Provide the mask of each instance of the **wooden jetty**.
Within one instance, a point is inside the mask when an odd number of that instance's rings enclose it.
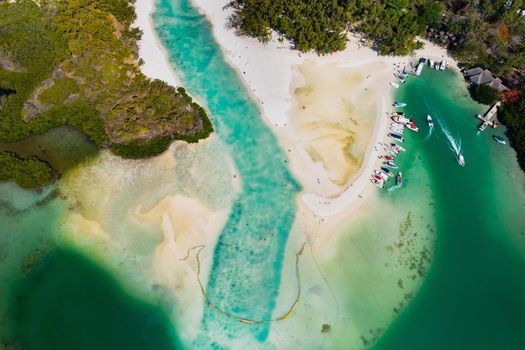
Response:
[[[499,125],[497,121],[493,121],[492,118],[496,115],[498,107],[502,105],[500,101],[498,101],[483,115],[478,114],[476,117],[481,120],[482,120],[482,124],[477,128],[481,131],[483,131],[489,126],[494,127],[492,128],[497,128]]]

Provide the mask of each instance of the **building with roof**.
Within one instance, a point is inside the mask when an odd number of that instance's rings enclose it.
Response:
[[[487,84],[496,90],[500,92],[504,91],[508,89],[502,82],[501,79],[493,77],[492,73],[489,70],[480,68],[479,66],[474,68],[470,69],[464,71],[464,75],[468,82],[472,85],[482,85]]]

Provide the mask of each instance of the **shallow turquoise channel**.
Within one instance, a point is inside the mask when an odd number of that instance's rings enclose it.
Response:
[[[212,35],[210,24],[187,0],[160,0],[157,4],[154,20],[157,32],[168,52],[170,59],[180,76],[184,87],[204,104],[210,112],[218,136],[227,145],[242,182],[242,189],[233,206],[232,212],[216,245],[207,288],[208,297],[218,308],[238,317],[258,321],[271,319],[280,285],[282,264],[287,238],[295,217],[296,208],[295,198],[300,188],[289,172],[286,159],[275,137],[263,121],[258,106],[250,97],[235,71],[228,65]],[[218,334],[220,338],[252,337],[262,342],[268,336],[269,325],[246,326],[233,319],[206,308],[202,323],[202,335],[194,346],[220,346],[208,338],[208,334]]]

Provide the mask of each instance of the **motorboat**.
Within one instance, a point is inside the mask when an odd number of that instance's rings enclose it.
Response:
[[[382,189],[384,186],[384,184],[382,180],[380,181],[376,179],[371,179],[372,183],[373,183],[378,187]]]
[[[506,144],[505,138],[504,140],[502,137],[495,135],[493,137],[495,141],[501,144],[505,144],[504,145]]]
[[[407,128],[413,131],[418,132],[419,130],[419,129],[414,122],[412,122],[410,123],[405,125]]]
[[[387,167],[395,169],[399,168],[398,167],[396,164],[390,161],[384,161],[383,164],[384,165]]]
[[[387,176],[391,177],[395,176],[394,175],[389,169],[385,167],[381,167],[382,172],[384,172]]]
[[[396,116],[395,114],[392,118],[393,121],[399,124],[403,124],[403,125],[407,124],[411,122],[410,119],[406,118],[404,115],[398,114]]]
[[[402,128],[405,128],[401,125],[400,127],[390,127],[390,130],[398,134],[402,135],[404,133],[404,129]]]
[[[402,187],[403,182],[402,177],[402,173],[400,172],[399,171],[396,177],[396,183],[398,187]]]
[[[384,181],[388,181],[389,178],[387,174],[379,170],[375,170],[374,174],[380,176],[383,180]]]
[[[395,139],[400,142],[404,142],[404,138],[400,135],[392,132],[387,134],[389,135],[388,136]]]
[[[461,166],[464,166],[465,164],[464,156],[461,154],[460,153],[457,157],[458,164]]]
[[[427,123],[429,128],[432,129],[434,126],[432,117],[429,115],[427,115],[426,120],[427,118]]]
[[[406,151],[406,149],[400,145],[393,143],[389,144],[391,145],[391,147],[397,151]]]
[[[385,157],[384,155],[385,160],[388,161],[392,161],[395,159],[391,156],[386,155]]]
[[[395,107],[402,108],[400,107],[405,107],[406,105],[406,103],[395,101],[394,103],[393,101],[393,106]]]
[[[400,85],[398,83],[394,82],[390,82],[390,85],[395,88],[398,89],[400,88]]]

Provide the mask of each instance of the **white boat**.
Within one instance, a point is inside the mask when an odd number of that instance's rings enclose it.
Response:
[[[392,127],[390,127],[390,130],[401,135],[403,135],[404,131],[403,129]]]
[[[373,178],[371,179],[372,183],[373,183],[378,187],[382,189],[384,186],[384,185],[383,181],[378,181],[377,179]]]
[[[413,131],[418,132],[419,130],[415,123],[413,122],[409,123],[404,125],[409,129]]]
[[[385,166],[391,168],[397,169],[398,167],[394,162],[390,161],[384,161],[383,164]]]
[[[390,85],[395,88],[398,89],[400,88],[400,85],[398,83],[394,82],[390,82]]]
[[[424,67],[425,67],[426,61],[427,61],[426,58],[421,58],[419,61],[418,65],[416,66],[415,73],[413,73],[417,76],[421,75],[422,72]]]
[[[488,121],[484,121],[479,127],[478,129],[481,131],[483,131],[488,127],[489,123]]]
[[[396,183],[398,187],[402,187],[402,174],[403,173],[399,172],[396,177]]]
[[[465,165],[465,161],[463,155],[461,154],[459,154],[457,158],[458,163],[460,166],[464,166]]]
[[[379,176],[384,180],[382,181],[388,181],[389,178],[387,174],[379,170],[375,170],[374,173]]]
[[[396,115],[392,117],[392,119],[393,121],[399,124],[405,125],[410,123],[410,119],[407,118],[402,115]]]
[[[406,151],[406,149],[400,145],[393,143],[391,143],[391,147],[397,151]]]
[[[504,144],[505,146],[506,142],[505,139],[499,136],[495,135],[493,137],[495,141],[501,144]]]
[[[440,70],[445,70],[447,68],[448,64],[448,62],[444,60],[444,62],[443,60],[440,66]]]
[[[434,68],[435,64],[435,62],[431,59],[428,60],[429,64],[429,66],[432,70]]]
[[[393,106],[395,107],[402,108],[400,107],[405,107],[406,105],[406,103],[395,101],[394,103],[393,101]]]
[[[428,114],[426,118],[427,120],[428,126],[431,130],[433,127],[434,126],[432,117],[429,115]]]

